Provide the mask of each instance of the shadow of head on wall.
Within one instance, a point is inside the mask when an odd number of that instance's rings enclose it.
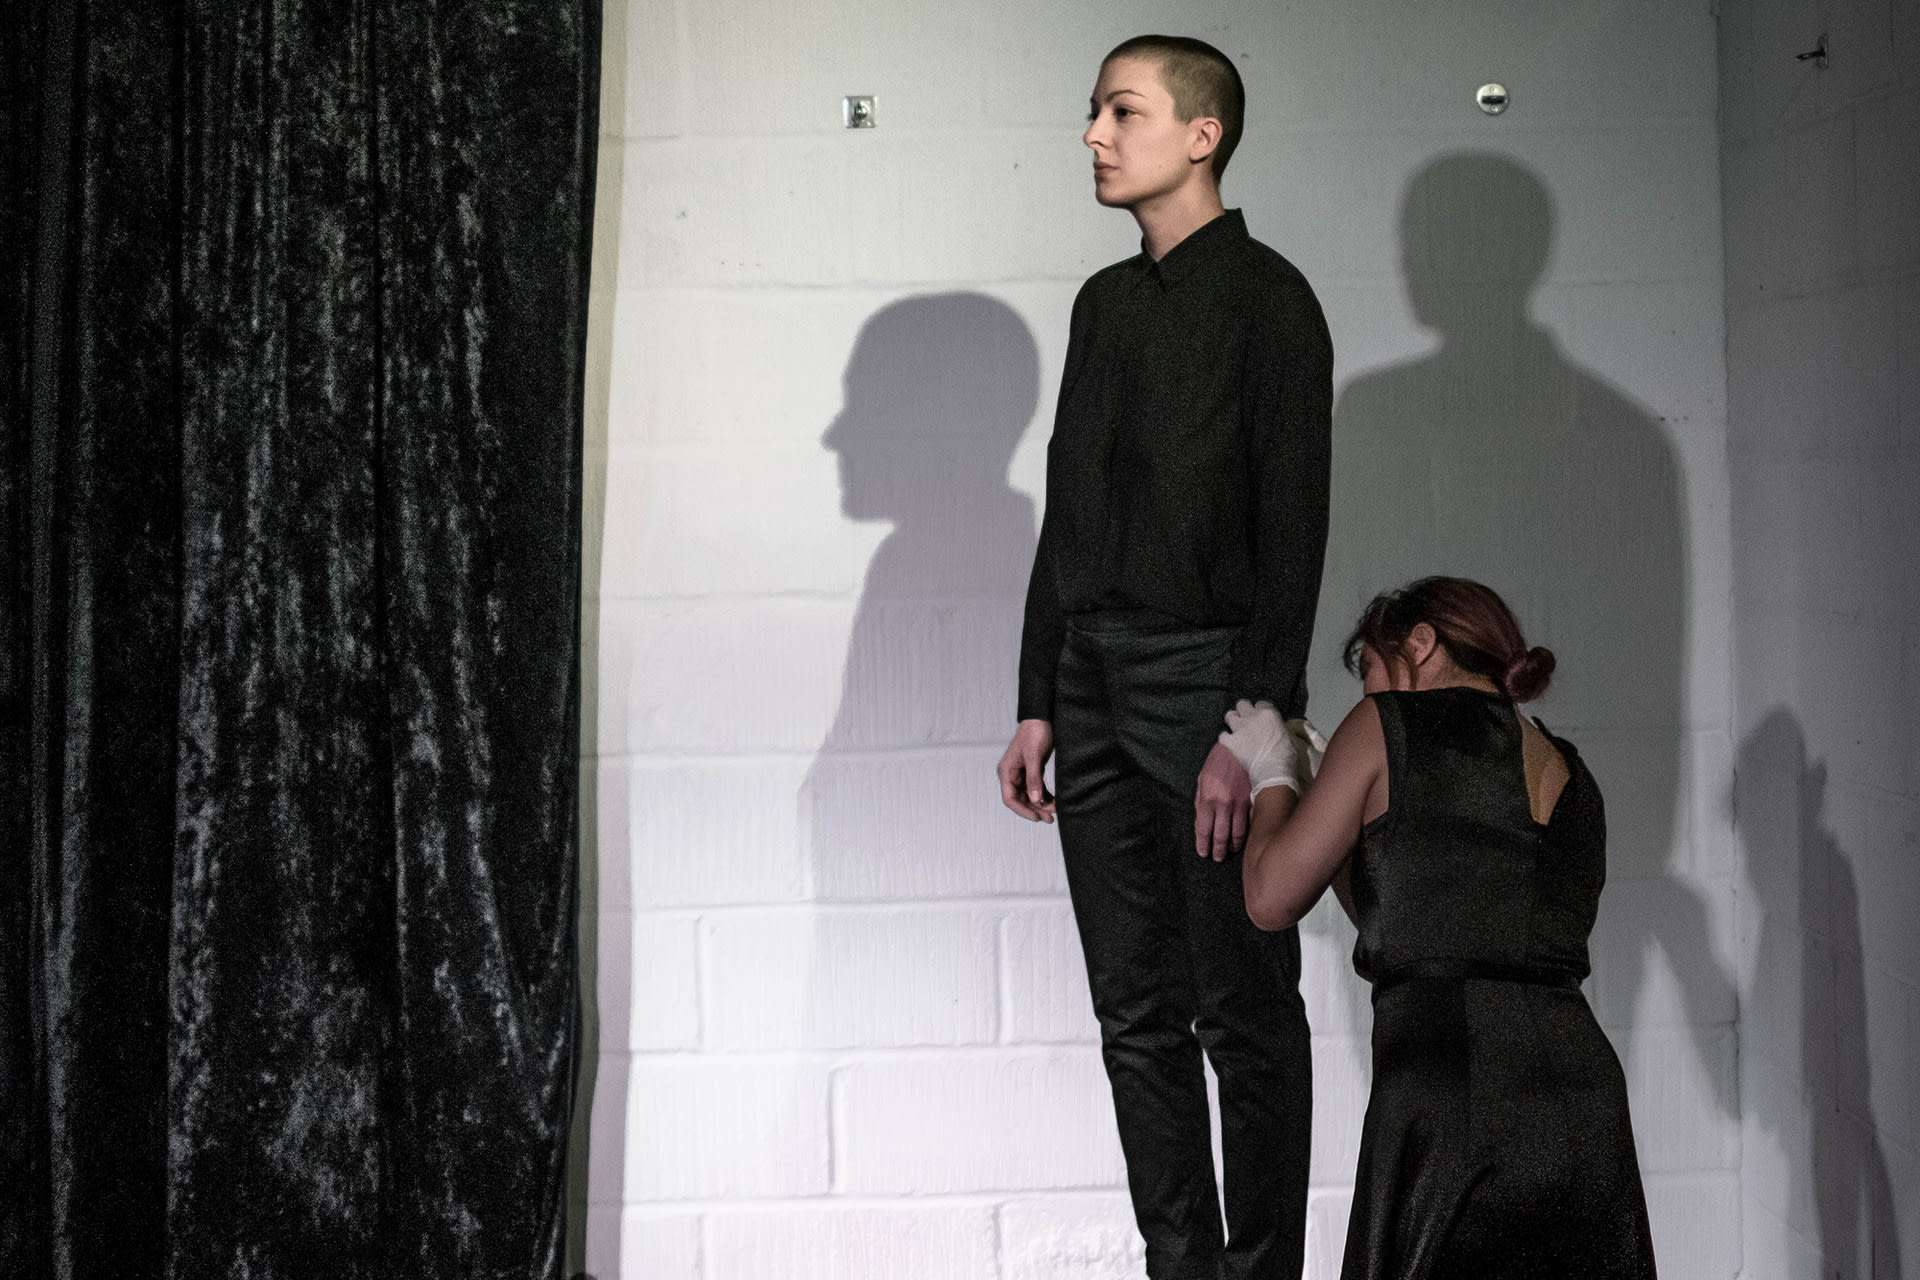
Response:
[[[1411,181],[1402,199],[1399,223],[1400,268],[1410,309],[1418,323],[1441,334],[1448,345],[1473,349],[1477,358],[1504,360],[1533,328],[1528,317],[1529,301],[1547,269],[1554,231],[1555,207],[1546,186],[1529,170],[1505,157],[1480,152],[1446,156],[1425,166]]]
[[[1557,206],[1544,180],[1510,156],[1472,152],[1440,155],[1421,166],[1405,188],[1398,221],[1400,265],[1407,304],[1440,344],[1425,356],[1362,374],[1344,387],[1335,409],[1332,529],[1314,651],[1316,688],[1352,690],[1337,666],[1342,639],[1368,598],[1426,573],[1450,573],[1484,581],[1509,600],[1532,642],[1552,647],[1561,664],[1539,713],[1578,744],[1600,783],[1607,802],[1609,887],[1594,941],[1596,1011],[1611,1028],[1628,1029],[1656,983],[1652,954],[1666,954],[1707,1081],[1723,1114],[1735,1114],[1732,982],[1711,949],[1705,900],[1681,872],[1696,855],[1685,824],[1687,553],[1680,468],[1664,427],[1655,415],[1569,356],[1534,310],[1553,258]]]
[[[1036,540],[1034,503],[1007,483],[1008,464],[1039,403],[1038,347],[1024,321],[1008,304],[983,294],[956,292],[908,297],[882,308],[864,323],[844,373],[844,404],[822,439],[838,460],[843,514],[854,520],[889,520],[893,526],[869,565],[850,635],[839,707],[810,774],[803,803],[815,895],[821,899],[944,896],[1031,889],[1053,881],[1049,860],[1028,868],[1030,837],[993,804],[992,763],[1013,725],[1021,612]]]
[[[1738,751],[1733,809],[1762,923],[1753,997],[1743,1023],[1743,1074],[1748,1108],[1779,1143],[1795,1182],[1811,1194],[1824,1273],[1873,1280],[1901,1275],[1891,1177],[1874,1121],[1861,910],[1852,861],[1826,823],[1828,780],[1826,764],[1811,758],[1803,726],[1793,710],[1775,706],[1747,734]]]
[[[951,293],[907,298],[883,308],[864,323],[844,375],[844,402],[822,441],[838,458],[843,513],[854,520],[891,520],[896,527],[868,573],[864,595],[933,595],[1023,588],[1027,563],[998,552],[1032,550],[1032,503],[1007,485],[1007,468],[1037,406],[1039,369],[1036,345],[1024,322],[1007,304],[981,294]]]

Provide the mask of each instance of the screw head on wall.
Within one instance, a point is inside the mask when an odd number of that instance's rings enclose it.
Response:
[[[871,95],[850,95],[843,98],[843,126],[850,129],[875,128],[875,97]]]
[[[1481,86],[1476,93],[1476,100],[1481,110],[1489,115],[1498,115],[1506,110],[1510,101],[1510,96],[1505,86],[1497,82],[1491,82]]]

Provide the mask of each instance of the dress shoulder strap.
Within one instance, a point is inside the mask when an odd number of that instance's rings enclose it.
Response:
[[[1407,754],[1407,725],[1406,708],[1401,691],[1388,690],[1370,695],[1380,719],[1386,751],[1389,813],[1394,812],[1407,794],[1408,776],[1406,768]]]
[[[1367,695],[1374,703],[1388,743],[1389,757],[1393,755],[1396,747],[1404,744],[1405,730],[1404,705],[1400,691],[1389,690]]]

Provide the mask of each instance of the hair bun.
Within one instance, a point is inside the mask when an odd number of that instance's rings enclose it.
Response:
[[[1501,680],[1503,691],[1516,702],[1525,702],[1536,698],[1545,692],[1556,666],[1555,655],[1545,647],[1535,646],[1512,659],[1508,664]]]

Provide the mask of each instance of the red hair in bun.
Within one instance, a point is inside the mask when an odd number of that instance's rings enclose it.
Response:
[[[1532,701],[1546,691],[1557,662],[1548,648],[1527,646],[1514,615],[1498,594],[1481,583],[1462,578],[1431,576],[1376,597],[1366,608],[1345,646],[1344,662],[1357,675],[1361,648],[1369,647],[1386,659],[1400,659],[1413,628],[1423,622],[1430,626],[1451,660],[1463,670],[1491,679],[1514,702]]]
[[[1498,682],[1509,697],[1518,702],[1526,702],[1538,697],[1545,691],[1556,665],[1556,660],[1551,650],[1536,645],[1512,659]]]

